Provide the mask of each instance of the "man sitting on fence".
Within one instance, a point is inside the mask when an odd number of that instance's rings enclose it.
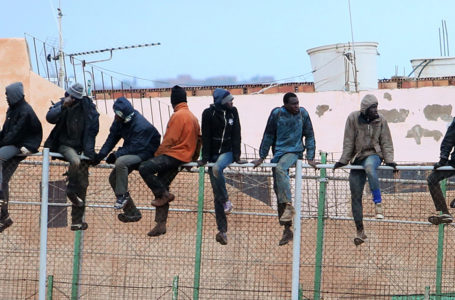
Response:
[[[112,171],[109,177],[110,184],[116,196],[115,209],[123,209],[125,212],[118,215],[118,219],[123,222],[138,222],[142,217],[140,212],[136,207],[132,198],[128,190],[128,175],[134,170],[136,170],[141,162],[152,157],[160,144],[161,136],[153,125],[148,122],[131,104],[126,98],[120,97],[114,102],[113,109],[115,114],[115,118],[110,128],[109,134],[104,144],[99,152],[96,156],[95,164],[98,164],[102,159],[106,158],[106,162],[110,164],[115,164],[115,168]],[[124,140],[123,146],[113,153],[111,151],[121,139]]]
[[[151,204],[156,207],[155,220],[157,224],[148,234],[149,237],[158,236],[166,233],[166,225],[169,207],[169,202],[173,201],[175,197],[169,191],[169,187],[172,181],[178,173],[180,166],[185,163],[196,160],[199,153],[198,144],[198,140],[200,133],[200,127],[197,119],[191,112],[188,107],[186,93],[184,89],[179,86],[173,86],[171,94],[171,103],[174,109],[174,112],[169,121],[167,127],[162,143],[155,153],[155,157],[141,163],[139,167],[140,174],[148,186],[152,191],[155,197]]]
[[[364,170],[358,170],[352,169],[350,173],[349,180],[351,193],[352,211],[357,231],[357,235],[354,240],[355,245],[359,245],[363,243],[367,237],[364,232],[363,219],[362,195],[367,176],[375,205],[376,219],[383,219],[382,199],[380,189],[378,177],[376,170],[384,159],[386,166],[391,166],[396,170],[397,164],[393,161],[394,155],[393,144],[388,124],[384,117],[378,113],[378,100],[374,95],[368,94],[361,100],[361,109],[350,114],[347,119],[344,132],[343,151],[342,155],[339,161],[334,165],[334,170],[346,165],[351,161],[353,165],[360,165],[364,167]]]
[[[42,126],[32,107],[25,101],[22,82],[16,82],[6,87],[6,99],[9,107],[6,113],[6,117],[0,133],[0,204],[1,208],[0,219],[0,234],[13,223],[8,211],[9,193],[9,182],[19,163],[26,156],[17,157],[16,154],[28,154],[37,152],[42,139]]]
[[[286,93],[283,98],[283,107],[274,108],[269,116],[259,151],[260,158],[256,160],[252,161],[255,167],[259,166],[267,156],[271,146],[272,148],[273,158],[270,162],[278,164],[273,170],[274,188],[278,203],[278,215],[280,225],[284,226],[283,234],[279,244],[281,246],[289,243],[293,238],[293,233],[291,229],[293,216],[295,212],[292,202],[292,197],[289,174],[289,168],[296,163],[297,159],[303,158],[303,151],[307,150],[306,156],[309,164],[316,168],[315,155],[315,142],[313,129],[310,117],[306,109],[299,106],[299,101],[295,93]],[[305,136],[305,144],[301,141]]]
[[[434,169],[427,179],[430,193],[436,209],[436,210],[442,213],[428,217],[429,222],[436,225],[452,223],[453,219],[452,215],[449,213],[447,205],[439,183],[444,179],[448,178],[455,175],[455,170],[438,170],[438,168],[449,165],[450,166],[455,167],[455,151],[453,151],[455,146],[455,117],[449,127],[440,145],[440,160],[434,165]],[[451,208],[455,208],[455,199],[450,202]]]
[[[67,174],[68,180],[66,193],[72,204],[72,221],[71,230],[85,230],[89,226],[83,220],[85,209],[86,192],[88,187],[88,166],[89,162],[85,160],[81,160],[80,154],[84,155],[92,162],[95,158],[95,153],[94,149],[96,136],[99,130],[99,114],[91,99],[86,96],[84,87],[80,83],[76,83],[67,89],[64,97],[50,108],[46,116],[46,120],[52,124],[56,124],[45,143],[44,147],[50,148],[50,151],[61,153],[66,161],[70,162]]]
[[[233,105],[233,97],[226,89],[216,88],[213,94],[214,102],[209,108],[205,109],[202,115],[202,159],[198,161],[198,166],[202,166],[209,162],[214,162],[215,166],[209,168],[210,180],[214,196],[215,214],[217,226],[219,231],[216,236],[216,241],[223,245],[227,245],[227,221],[226,214],[230,213],[233,207],[227,192],[225,178],[223,172],[226,167],[233,162],[240,163],[246,163],[246,161],[240,160],[241,150],[241,131],[239,117],[237,110]]]

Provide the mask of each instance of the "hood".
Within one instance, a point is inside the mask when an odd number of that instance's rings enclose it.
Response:
[[[6,91],[7,99],[9,106],[13,106],[23,99],[24,99],[24,97],[23,86],[21,82],[16,82],[6,87]]]
[[[378,100],[377,99],[374,95],[370,94],[366,94],[368,95],[364,96],[361,102],[361,106],[360,111],[362,114],[365,114],[366,110],[371,106],[375,104],[378,104]]]
[[[113,106],[114,113],[118,114],[121,117],[126,120],[131,118],[134,113],[134,109],[130,102],[124,97],[121,97],[116,99]],[[120,114],[117,112],[121,112]]]

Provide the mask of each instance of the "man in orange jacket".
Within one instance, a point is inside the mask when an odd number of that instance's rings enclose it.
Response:
[[[188,108],[186,94],[184,89],[177,85],[172,88],[171,97],[171,102],[174,112],[169,121],[167,127],[162,143],[155,153],[155,157],[141,163],[139,167],[140,174],[155,196],[155,200],[152,201],[152,205],[156,207],[156,213],[155,218],[156,226],[147,234],[150,236],[158,236],[166,233],[166,223],[168,215],[169,203],[174,200],[175,196],[169,192],[169,185],[177,174],[181,165],[188,162],[192,161],[197,147],[198,137],[200,134],[200,127],[197,119]]]

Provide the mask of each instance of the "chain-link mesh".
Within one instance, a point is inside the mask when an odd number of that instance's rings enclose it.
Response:
[[[105,165],[91,167],[85,219],[89,226],[87,230],[77,233],[70,231],[71,209],[65,193],[67,164],[54,159],[50,165],[47,258],[47,274],[53,276],[52,299],[170,299],[178,289],[178,299],[194,299],[196,278],[200,279],[196,295],[201,299],[291,299],[293,245],[277,246],[283,231],[276,215],[276,202],[270,168],[232,167],[225,170],[229,197],[235,208],[228,218],[228,244],[224,247],[215,241],[217,229],[214,213],[213,195],[208,174],[204,177],[202,241],[200,251],[200,273],[195,273],[198,255],[197,235],[199,186],[197,170],[180,172],[171,185],[171,191],[177,197],[171,204],[166,234],[151,238],[146,234],[154,225],[154,210],[150,204],[153,195],[136,170],[129,175],[129,192],[143,215],[139,222],[123,223],[116,217],[121,212],[113,209],[115,197],[108,180],[112,167]],[[349,169],[327,170],[325,207],[323,220],[324,230],[318,232],[318,213],[320,172],[306,167],[303,171],[300,267],[300,282],[304,299],[313,299],[316,295],[325,299],[372,299],[385,298],[404,299],[413,295],[422,295],[428,285],[433,295],[436,290],[439,228],[427,222],[427,217],[436,213],[425,181],[430,171],[401,171],[397,177],[389,169],[380,171],[385,220],[376,220],[370,190],[366,182],[363,197],[365,231],[368,237],[366,243],[356,247],[353,242],[356,231],[352,218],[348,177]],[[10,201],[9,210],[14,224],[0,235],[0,299],[38,299],[40,236],[39,219],[40,213],[41,157],[30,157],[20,164],[10,182]],[[450,252],[455,243],[453,226],[445,226],[442,256],[441,293],[448,295],[454,291],[455,261]],[[315,256],[318,237],[323,243],[320,279],[316,274],[319,267]],[[454,185],[450,181],[447,186],[448,200],[455,196]],[[291,183],[294,190],[294,169],[291,169]],[[176,275],[179,279],[177,287],[171,286]],[[320,289],[315,289],[316,283],[320,283]]]

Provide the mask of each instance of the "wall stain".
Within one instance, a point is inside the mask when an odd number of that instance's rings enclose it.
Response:
[[[320,117],[327,111],[332,111],[330,110],[328,105],[318,105],[316,109],[316,114]]]
[[[391,101],[392,101],[392,95],[390,93],[386,92],[385,92],[383,97],[388,100]]]
[[[405,109],[400,109],[399,111],[395,109],[391,109],[393,110],[379,110],[379,113],[382,114],[389,123],[398,123],[405,122],[405,121],[409,114],[409,110]]]
[[[451,114],[452,112],[452,105],[442,105],[434,104],[432,105],[427,105],[424,109],[423,111],[425,116],[427,120],[436,121],[440,118],[442,119],[440,120],[446,121],[448,122],[452,120]]]
[[[420,145],[421,143],[421,138],[424,137],[433,137],[435,141],[439,141],[442,138],[443,134],[438,130],[430,130],[423,128],[419,125],[416,125],[410,129],[407,133],[406,138],[414,138],[417,144]]]

